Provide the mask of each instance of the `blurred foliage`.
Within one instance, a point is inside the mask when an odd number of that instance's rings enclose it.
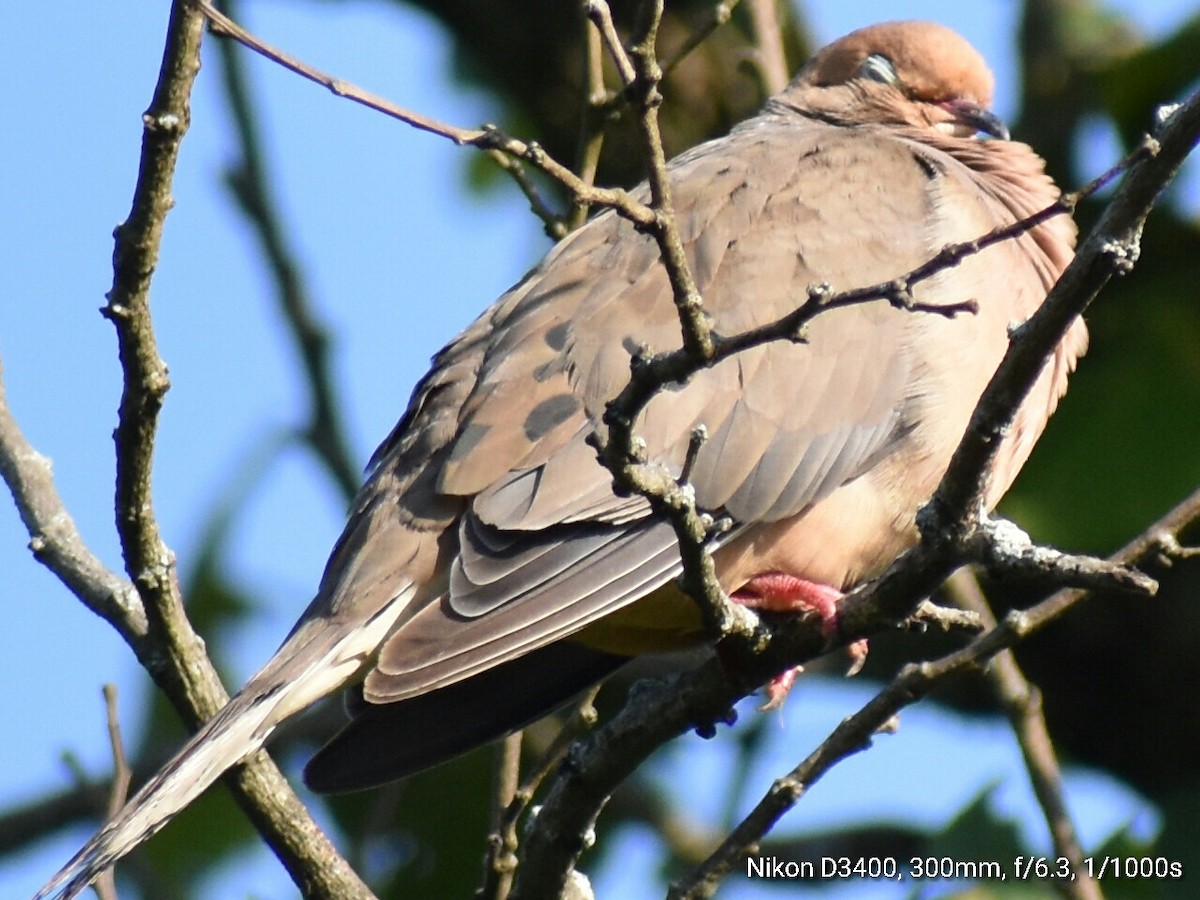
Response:
[[[1111,287],[1089,316],[1093,344],[1058,415],[1003,509],[1040,538],[1070,549],[1106,552],[1133,536],[1200,482],[1200,234],[1193,211],[1168,202],[1151,218],[1137,270]],[[1187,697],[1200,681],[1200,561],[1155,573],[1166,577],[1161,595],[1153,601],[1100,597],[1021,649],[1020,659],[1043,690],[1051,729],[1065,757],[1112,772],[1156,801],[1166,824],[1156,849],[1200,872],[1200,753],[1200,706]],[[1019,37],[1025,94],[1016,133],[1043,153],[1060,185],[1079,186],[1092,174],[1073,169],[1086,123],[1107,122],[1128,148],[1153,124],[1156,105],[1178,97],[1200,73],[1200,14],[1157,43],[1145,43],[1130,22],[1093,0],[1025,0]],[[488,88],[495,95],[498,121],[567,162],[574,160],[580,131],[583,33],[577,4],[556,0],[390,0],[421,8],[443,24],[456,47],[457,77]],[[479,883],[491,792],[491,751],[486,748],[389,790],[330,799],[327,804],[349,853],[385,897],[465,897]],[[724,131],[759,107],[763,94],[744,60],[750,40],[743,9],[666,83],[662,122],[669,154]],[[202,871],[246,844],[252,833],[222,790],[210,794],[156,838],[130,874],[150,896],[155,884],[195,884]],[[223,575],[228,528],[256,480],[275,459],[280,443],[272,438],[247,461],[244,478],[214,512],[187,586],[191,614],[219,657],[221,635],[255,607],[253,599]],[[984,791],[944,830],[879,829],[880,853],[921,840],[926,852],[963,859],[1005,859],[1029,852],[1011,824],[996,817]],[[642,176],[627,122],[609,126],[600,181],[628,185]],[[712,0],[673,0],[668,6],[662,41],[668,51],[710,14]],[[604,833],[662,823],[660,803],[624,803],[618,796],[602,822]],[[942,893],[914,889],[914,896],[1044,897],[1044,887],[1013,883],[950,886]],[[178,740],[178,723],[158,701],[148,711],[142,751]],[[793,68],[807,55],[803,4],[782,8],[785,43]],[[1110,897],[1193,897],[1174,883],[1106,883]],[[663,845],[666,878],[696,857],[666,836]],[[868,673],[887,675],[897,653],[881,640]],[[944,702],[983,707],[977,686],[946,691]],[[1097,853],[1153,853],[1120,833]],[[745,729],[736,771],[744,772],[757,745],[757,730]],[[1001,608],[1035,599],[1008,589],[992,592]],[[1084,230],[1103,205],[1099,199],[1079,213]],[[628,14],[629,1],[614,3],[619,22]]]
[[[487,746],[380,792],[331,798],[329,804],[340,825],[355,844],[354,856],[362,860],[361,870],[381,897],[469,897],[481,882],[496,751]]]

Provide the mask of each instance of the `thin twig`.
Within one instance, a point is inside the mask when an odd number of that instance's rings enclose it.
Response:
[[[589,689],[579,701],[568,720],[564,723],[548,746],[540,754],[498,818],[495,829],[489,837],[489,859],[505,860],[503,869],[511,875],[515,870],[518,862],[517,853],[519,846],[518,826],[544,780],[563,762],[563,756],[575,740],[595,726],[598,715],[593,703],[600,689],[600,684]],[[490,882],[486,879],[482,897],[491,900],[492,894],[486,893]],[[511,878],[505,887],[510,894],[515,886]]]
[[[770,96],[782,91],[789,81],[789,72],[782,40],[782,31],[779,24],[777,6],[778,0],[749,0],[747,10],[750,18],[754,49],[753,61],[766,95]]]
[[[207,18],[214,33],[230,37],[250,49],[304,78],[325,87],[336,95],[404,122],[418,129],[447,138],[461,145],[470,144],[483,133],[483,129],[467,129],[457,128],[403,108],[378,95],[328,75],[258,38],[221,12],[207,0],[195,0],[194,5]]]
[[[1072,319],[1127,256],[1132,238],[1200,134],[1200,96],[1199,92],[1178,109],[1132,165],[1101,220],[1038,314],[1018,332],[998,374],[986,390],[937,500],[923,512],[922,542],[895,562],[883,576],[848,595],[838,609],[843,641],[855,640],[909,616],[915,605],[966,559],[984,549],[970,544],[981,524],[976,497],[991,456],[962,448],[1000,438],[989,424],[1005,419],[1020,403],[1033,377]],[[553,785],[539,812],[539,826],[526,842],[519,887],[531,896],[550,895],[563,885],[579,854],[579,837],[591,829],[608,795],[651,751],[683,731],[722,719],[733,702],[788,666],[802,664],[826,648],[818,625],[805,620],[784,623],[764,638],[757,631],[752,636],[766,645],[731,644],[743,683],[732,687],[720,664],[710,663],[678,680],[674,686],[636,695],[615,719],[579,745]],[[1000,627],[974,641],[969,649],[932,665],[907,667],[890,689],[842,727],[831,742],[780,787],[779,796],[795,798],[812,777],[859,747],[903,705],[925,691],[937,677],[984,660],[1061,612],[1063,591],[1028,614],[1010,616]],[[772,824],[772,814],[732,836],[717,867],[729,867]]]
[[[593,20],[585,14],[584,19],[584,78],[585,92],[582,102],[579,143],[575,168],[584,184],[594,185],[604,142],[604,126],[610,113],[607,107],[608,97],[605,87],[601,37],[599,28]],[[589,213],[589,203],[572,194],[571,203],[571,212],[566,226],[572,230],[583,225]]]
[[[1159,541],[1159,561],[1165,566],[1170,566],[1176,561],[1186,560],[1200,557],[1200,546],[1183,546],[1175,536],[1170,534],[1163,534]]]
[[[204,17],[192,0],[174,0],[168,24],[163,59],[150,107],[143,117],[143,138],[138,176],[128,219],[116,229],[113,259],[113,283],[103,312],[116,328],[124,381],[115,437],[117,470],[116,524],[127,569],[145,608],[147,630],[143,636],[134,631],[135,621],[112,621],[192,729],[215,713],[229,698],[183,610],[173,555],[164,544],[155,518],[151,487],[151,469],[159,409],[168,386],[166,368],[158,353],[150,313],[150,281],[156,266],[166,216],[173,204],[171,187],[180,145],[190,120],[190,94],[199,66]],[[315,895],[367,898],[370,892],[337,854],[267,756],[259,752],[229,778],[235,796],[296,881]]]
[[[663,60],[660,65],[665,77],[673,73],[684,60],[717,30],[728,23],[734,10],[739,4],[740,0],[719,0],[713,6],[711,16],[705,25],[692,31],[687,38],[674,52],[671,56]]]
[[[103,689],[103,695],[105,699],[107,728],[113,759],[113,778],[110,788],[107,812],[109,816],[114,815],[124,804],[127,798],[132,773],[126,756],[120,728],[117,700],[117,687],[112,684],[106,684]]]
[[[495,745],[496,755],[496,774],[492,798],[491,829],[488,839],[488,851],[485,855],[483,887],[475,895],[482,900],[506,900],[511,890],[517,861],[516,854],[518,844],[516,831],[508,820],[508,813],[513,807],[519,792],[522,733],[519,731],[509,735]]]
[[[583,0],[585,14],[596,28],[617,69],[623,85],[627,87],[633,84],[637,76],[629,56],[626,51],[616,30],[610,8],[605,0]]]
[[[571,230],[569,224],[545,202],[536,184],[530,179],[521,162],[497,150],[488,150],[487,154],[494,163],[510,176],[529,202],[531,211],[543,222],[543,229],[547,236],[556,241],[561,239]]]
[[[446,138],[461,146],[472,146],[481,150],[496,150],[532,165],[563,185],[572,195],[589,204],[618,210],[622,216],[643,227],[653,226],[656,218],[650,207],[635,201],[625,190],[599,188],[588,184],[573,172],[552,158],[537,144],[510,137],[494,126],[470,129],[453,126],[411,111],[348,82],[332,77],[261,40],[222,14],[206,0],[193,0],[196,6],[209,20],[215,32],[226,36],[339,96],[400,121],[420,130]]]
[[[661,20],[663,0],[644,0],[631,36],[630,55],[636,76],[630,87],[648,166],[648,182],[654,219],[650,229],[657,243],[680,319],[683,350],[696,361],[710,361],[712,352],[711,324],[702,307],[702,299],[691,272],[674,214],[673,194],[658,122],[658,110],[662,100],[659,88],[663,75],[656,56],[657,31]]]
[[[674,885],[669,896],[677,900],[709,897],[728,873],[752,850],[773,826],[834,764],[868,747],[874,734],[904,708],[925,696],[939,681],[964,671],[977,671],[997,655],[1037,631],[1090,595],[1087,591],[1074,589],[1061,591],[1025,611],[1010,613],[1004,621],[959,650],[931,663],[907,664],[889,684],[856,713],[843,721],[817,749],[789,774],[778,781],[705,863]],[[1114,565],[1133,566],[1152,555],[1159,534],[1178,534],[1200,520],[1200,491],[1197,491],[1110,559]]]
[[[113,758],[113,778],[110,788],[107,809],[107,816],[115,815],[125,803],[132,775],[126,756],[120,728],[117,701],[117,690],[114,684],[106,684],[103,689],[106,711],[107,726]],[[97,879],[94,888],[100,900],[117,900],[117,895],[114,872],[110,868]]]
[[[926,631],[931,624],[944,632],[957,631],[967,631],[978,633],[986,629],[980,616],[973,611],[940,606],[927,599],[918,603],[912,614],[900,624],[903,629]]]
[[[598,717],[594,702],[602,686],[596,685],[587,690],[549,744],[542,748],[501,817],[498,830],[505,836],[505,840],[515,849],[517,842],[517,826],[543,782],[549,777],[560,764],[571,745],[581,736],[595,727]]]
[[[1059,885],[1073,900],[1100,900],[1101,894],[1084,863],[1084,851],[1066,804],[1060,767],[1044,715],[1040,690],[1027,680],[1010,649],[997,654],[983,671],[983,676],[1008,717],[1022,753],[1032,786],[1050,831],[1056,855],[1069,860],[1076,877]],[[988,631],[997,627],[996,619],[974,573],[968,568],[962,568],[947,581],[947,586],[956,602],[979,617]]]
[[[127,642],[134,643],[146,637],[148,623],[140,599],[132,583],[106,567],[86,545],[55,487],[50,461],[35,450],[22,433],[9,408],[0,365],[0,474],[13,498],[30,538],[29,546],[34,556],[91,610],[112,624]]]
[[[329,360],[330,337],[317,315],[295,253],[290,249],[270,188],[262,142],[250,96],[251,90],[242,58],[229,42],[217,42],[225,98],[228,102],[239,144],[241,159],[227,171],[226,180],[240,208],[253,228],[274,280],[278,305],[301,360],[309,401],[308,421],[302,432],[305,444],[312,450],[337,485],[347,506],[357,491],[361,479],[359,466],[352,461],[345,424],[335,402],[334,378]]]

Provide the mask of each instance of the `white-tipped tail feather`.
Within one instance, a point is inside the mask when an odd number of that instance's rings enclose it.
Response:
[[[261,698],[242,694],[233,699],[190,740],[188,744],[149,781],[38,893],[35,899],[75,897],[110,866],[154,833],[201,794],[228,769],[262,746],[274,725],[273,714],[279,705],[279,697]]]
[[[166,824],[228,770],[261,747],[277,725],[319,699],[343,687],[361,672],[401,612],[411,588],[389,602],[372,618],[357,628],[344,628],[320,619],[307,621],[297,629],[262,670],[185,745],[37,894],[33,900],[68,900],[78,895],[98,876]]]

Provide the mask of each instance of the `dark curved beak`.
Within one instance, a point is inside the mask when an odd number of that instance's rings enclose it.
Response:
[[[954,116],[955,121],[980,133],[986,134],[1001,140],[1010,140],[1010,132],[1002,119],[990,110],[967,100],[960,99],[945,102],[940,105]]]

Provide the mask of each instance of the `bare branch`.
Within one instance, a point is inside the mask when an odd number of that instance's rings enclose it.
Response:
[[[361,477],[360,467],[352,461],[345,425],[334,400],[335,392],[329,359],[330,339],[326,329],[317,317],[300,266],[282,228],[264,163],[262,144],[250,98],[250,87],[241,57],[229,42],[217,42],[224,88],[240,146],[241,159],[227,172],[226,180],[242,212],[250,222],[273,277],[280,310],[300,357],[309,398],[309,420],[302,432],[305,442],[335,481],[347,505],[357,491]]]
[[[660,65],[665,77],[673,73],[686,58],[718,29],[728,23],[734,10],[739,4],[740,0],[719,0],[714,4],[710,19],[704,26],[693,31],[680,47],[668,58],[663,60]]]
[[[630,87],[648,163],[648,181],[652,208],[656,214],[649,230],[656,239],[680,318],[683,350],[695,360],[710,360],[712,353],[711,328],[689,266],[675,219],[671,185],[658,124],[658,109],[662,101],[659,87],[663,74],[656,57],[657,32],[662,12],[662,0],[646,0],[640,6],[639,19],[632,32],[630,54],[637,77]]]
[[[508,820],[508,813],[517,801],[519,789],[522,734],[519,730],[496,743],[496,775],[491,817],[491,832],[488,838],[488,851],[485,856],[483,885],[476,895],[483,900],[506,900],[511,890],[517,862],[516,855],[518,844],[514,821]]]
[[[259,39],[217,9],[207,0],[196,0],[195,7],[209,20],[213,33],[230,37],[243,45],[300,76],[326,88],[336,95],[404,122],[418,129],[447,138],[461,145],[473,143],[484,131],[480,129],[464,129],[446,125],[435,120],[402,108],[379,96],[317,70],[289,54]]]
[[[11,494],[30,537],[29,546],[34,556],[91,610],[112,624],[128,643],[143,639],[148,629],[145,613],[133,584],[107,568],[86,546],[71,516],[64,506],[55,486],[50,461],[31,446],[19,428],[9,408],[3,382],[0,377],[0,473]]]
[[[172,205],[171,186],[180,145],[189,123],[191,90],[198,68],[204,17],[190,0],[176,0],[171,9],[162,64],[150,108],[143,117],[144,130],[139,171],[129,218],[115,230],[113,283],[103,313],[113,322],[117,332],[124,383],[115,436],[117,469],[117,527],[128,571],[145,610],[125,619],[125,603],[88,604],[111,620],[191,728],[195,728],[229,699],[183,611],[173,557],[163,541],[155,518],[151,489],[151,470],[158,414],[168,385],[165,365],[158,355],[150,313],[149,294],[165,220]],[[313,896],[366,897],[371,895],[316,827],[277,769],[261,752],[232,775],[235,796],[294,877]],[[28,454],[17,462],[17,473],[32,477],[42,492],[34,499],[54,514],[57,503],[47,476]],[[125,595],[105,572],[93,583],[80,586],[83,599]],[[55,539],[73,531],[57,522]],[[31,507],[40,518],[44,510]],[[73,566],[78,560],[55,565]]]
[[[583,4],[586,16],[596,28],[603,43],[614,63],[623,84],[627,87],[633,84],[637,76],[632,63],[622,44],[614,23],[610,8],[605,0],[584,0]]]
[[[914,607],[965,559],[995,543],[972,542],[980,525],[978,497],[991,457],[986,444],[999,442],[995,423],[1009,420],[1046,358],[1072,320],[1114,271],[1113,259],[1126,259],[1115,248],[1130,249],[1142,222],[1200,134],[1200,92],[1174,113],[1161,133],[1132,165],[1103,218],[1038,314],[1022,326],[996,376],[989,385],[936,498],[922,513],[922,542],[899,559],[882,577],[848,595],[838,610],[843,640],[854,640],[910,615]],[[531,897],[555,892],[573,868],[579,852],[579,836],[591,828],[608,795],[655,747],[694,726],[706,731],[723,718],[734,701],[784,668],[808,661],[826,646],[815,622],[785,622],[770,635],[765,647],[730,641],[743,686],[733,688],[717,663],[708,664],[672,686],[635,696],[621,714],[579,746],[547,795],[525,853],[520,885]],[[772,793],[691,884],[707,883],[717,870],[726,871],[820,775],[841,758],[864,747],[876,729],[948,673],[979,664],[1059,614],[1064,607],[1061,592],[1027,613],[1010,615],[1003,625],[935,664],[906,667],[890,687],[844,725]],[[1155,528],[1154,548],[1159,548],[1163,529]],[[1058,572],[1069,579],[1078,572]],[[680,891],[679,896],[706,896]]]
[[[1038,546],[1016,525],[1006,520],[986,518],[977,525],[974,537],[974,558],[981,562],[997,577],[1043,585],[1052,588],[1068,585],[1091,590],[1110,590],[1152,597],[1157,588],[1156,582],[1142,573],[1123,565],[1091,557],[1064,553],[1053,548]]]
[[[543,199],[537,187],[529,177],[520,161],[506,155],[498,150],[488,150],[488,155],[496,164],[512,178],[529,202],[531,211],[543,222],[544,230],[548,237],[556,241],[566,236],[570,229],[570,225],[564,223],[562,219]]]
[[[610,113],[608,105],[609,98],[605,86],[600,29],[590,17],[585,16],[584,95],[576,164],[576,170],[583,182],[594,186],[604,142],[604,126]],[[571,213],[566,226],[571,230],[580,227],[586,221],[589,211],[589,203],[572,193],[571,202]]]
[[[1060,885],[1067,895],[1078,900],[1098,900],[1101,894],[1085,865],[1083,848],[1066,804],[1059,763],[1043,712],[1040,690],[1026,679],[1011,651],[1006,649],[997,654],[983,670],[983,675],[1009,719],[1022,753],[1032,786],[1051,833],[1056,855],[1068,859],[1076,878]],[[995,618],[974,574],[964,567],[951,577],[948,584],[957,602],[980,617],[989,631],[997,626]]]
[[[781,30],[777,10],[778,0],[749,0],[748,9],[754,40],[755,49],[752,61],[757,71],[765,93],[769,96],[782,91],[789,81],[789,71],[783,47]]]
[[[105,699],[107,726],[113,758],[113,777],[107,809],[107,814],[111,816],[117,812],[125,803],[132,777],[132,773],[126,757],[120,726],[117,701],[117,687],[112,684],[106,684],[102,690]]]
[[[130,215],[114,232],[113,281],[103,312],[116,329],[124,382],[115,434],[117,527],[127,570],[146,607],[151,632],[187,634],[174,575],[174,557],[163,541],[153,512],[151,476],[159,410],[169,385],[166,366],[158,353],[151,320],[149,298],[151,276],[155,270],[165,219],[172,206],[171,183],[182,139],[190,120],[190,91],[199,67],[199,48],[203,19],[180,3],[174,3],[162,69],[149,110],[144,114],[141,162]]]
[[[1176,561],[1200,557],[1200,547],[1192,546],[1183,546],[1175,536],[1170,534],[1163,534],[1159,540],[1159,560],[1163,565],[1170,566]]]
[[[919,602],[911,615],[900,626],[910,630],[925,630],[931,625],[945,632],[956,630],[963,630],[977,633],[985,630],[987,626],[980,615],[972,609],[959,609],[940,606],[927,599]]]
[[[875,733],[886,725],[901,709],[923,698],[940,680],[964,671],[978,671],[985,663],[1063,614],[1067,609],[1091,595],[1086,590],[1062,590],[1026,611],[1013,611],[1002,622],[961,649],[934,662],[906,665],[894,679],[858,712],[843,721],[819,747],[788,775],[776,781],[768,793],[703,865],[673,887],[671,898],[701,898],[711,896],[719,883],[805,793],[839,761],[868,747]],[[1109,560],[1119,566],[1135,565],[1153,554],[1157,538],[1164,533],[1176,535],[1200,520],[1200,491],[1196,492]],[[691,694],[692,684],[690,677],[686,688],[676,688],[676,692]],[[878,594],[880,582],[875,583],[866,590]]]
[[[110,789],[106,815],[112,816],[123,806],[127,798],[132,775],[126,756],[120,728],[117,701],[117,690],[115,685],[105,684],[103,691],[105,701],[108,731],[112,750],[114,774]],[[97,880],[94,887],[100,900],[117,900],[114,871],[108,868]]]
[[[305,78],[328,89],[333,93],[421,130],[482,150],[496,150],[532,165],[560,183],[582,203],[616,209],[631,221],[643,227],[651,227],[657,219],[650,208],[633,200],[627,191],[594,187],[550,157],[534,142],[527,143],[507,135],[494,126],[488,125],[478,129],[467,129],[449,125],[403,108],[377,95],[326,74],[257,38],[218,11],[206,0],[194,0],[196,6],[210,21],[215,32],[225,35]]]

